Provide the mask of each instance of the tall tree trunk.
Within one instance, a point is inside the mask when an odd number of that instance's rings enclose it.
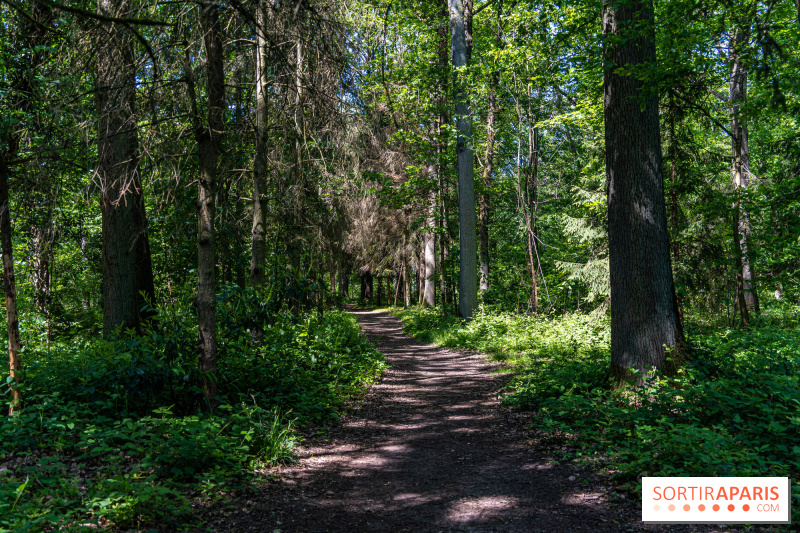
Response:
[[[253,173],[253,214],[251,240],[250,285],[257,290],[264,286],[265,279],[266,247],[266,216],[268,208],[267,183],[268,171],[268,71],[269,47],[266,36],[268,11],[269,7],[266,0],[259,0],[256,15],[256,46],[254,51],[255,61],[255,117],[256,121],[255,150]],[[259,342],[263,334],[261,325],[256,325],[251,335],[254,342]]]
[[[198,292],[197,299],[199,334],[199,369],[203,378],[203,387],[208,409],[213,409],[217,390],[217,348],[215,314],[216,310],[215,294],[216,290],[213,216],[218,158],[218,153],[224,131],[224,120],[225,106],[223,50],[219,21],[218,6],[215,2],[201,5],[200,21],[205,43],[208,104],[208,124],[204,127],[198,114],[195,88],[187,52],[186,62],[187,82],[192,105],[199,164],[198,197]]]
[[[751,234],[751,227],[749,214],[742,205],[742,193],[749,185],[749,148],[748,127],[741,110],[747,99],[747,73],[741,59],[742,48],[747,44],[748,32],[738,28],[734,33],[731,48],[730,104],[731,110],[732,156],[731,168],[733,180],[735,199],[733,206],[733,226],[736,278],[737,303],[742,325],[746,327],[751,312],[758,312],[759,304],[756,289],[753,282],[753,272],[748,252],[748,244]]]
[[[604,102],[611,304],[611,377],[621,384],[630,377],[628,368],[635,368],[642,377],[652,376],[656,369],[670,370],[681,364],[684,351],[684,342],[674,296],[663,185],[663,177],[657,94],[635,75],[624,71],[647,68],[656,61],[653,6],[651,0],[635,0],[623,3],[612,0],[605,0],[603,14],[603,33],[605,40],[605,62],[609,67],[604,76]],[[667,365],[665,348],[673,348],[672,361]]]
[[[490,256],[489,243],[491,183],[493,171],[496,132],[495,127],[496,117],[499,111],[497,104],[497,90],[499,83],[499,70],[495,69],[492,73],[488,98],[487,121],[487,133],[485,159],[485,164],[482,176],[482,188],[479,200],[479,226],[478,230],[480,243],[480,290],[485,291],[489,289],[490,279],[489,273]],[[497,17],[495,33],[497,49],[502,49],[503,45],[502,34],[502,0],[500,0],[496,8]]]
[[[15,283],[10,205],[9,196],[9,168],[6,160],[7,154],[3,152],[0,156],[0,239],[2,247],[3,271],[8,339],[10,377],[14,379],[9,385],[11,392],[11,402],[9,408],[9,416],[21,406],[21,396],[19,388],[21,365],[20,353],[21,349],[17,308],[17,293]]]
[[[489,287],[489,237],[490,215],[490,201],[491,179],[493,171],[495,135],[495,118],[497,110],[495,88],[500,75],[495,71],[492,76],[492,86],[489,93],[488,102],[487,133],[485,164],[482,177],[482,188],[479,200],[479,226],[478,230],[480,242],[480,291],[486,291]]]
[[[675,116],[677,111],[674,102],[674,97],[670,95],[669,123],[670,131],[669,160],[670,158],[670,181],[671,183],[670,196],[671,207],[670,220],[673,236],[671,249],[672,255],[672,264],[673,268],[677,265],[680,259],[680,252],[679,243],[677,237],[680,230],[679,224],[680,212],[677,195],[677,155],[678,147],[676,135]],[[676,302],[679,322],[683,322],[683,309],[682,298],[676,291]]]
[[[440,74],[438,93],[437,151],[436,170],[438,185],[438,201],[437,226],[439,230],[436,236],[438,240],[440,277],[439,278],[439,290],[443,313],[448,313],[447,303],[448,281],[445,271],[445,267],[449,245],[449,233],[447,229],[447,184],[445,172],[446,164],[446,132],[445,127],[449,122],[447,97],[449,89],[449,79],[448,72],[450,47],[449,38],[449,23],[448,0],[439,0],[440,11],[437,32],[438,65]]]
[[[303,155],[303,137],[305,133],[304,118],[304,98],[303,77],[304,61],[303,44],[299,36],[295,43],[294,88],[295,95],[294,110],[294,156],[295,160],[292,165],[292,187],[295,194],[292,200],[292,209],[290,234],[288,239],[289,243],[289,255],[292,269],[296,277],[301,275],[300,268],[302,251],[301,247],[302,217],[302,211],[305,200],[305,179]],[[296,315],[300,313],[300,299],[297,295],[292,300],[292,312]]]
[[[97,174],[101,188],[103,297],[103,331],[106,336],[120,326],[138,329],[145,316],[140,311],[145,304],[154,300],[154,285],[142,186],[138,165],[139,156],[135,92],[135,63],[132,32],[123,26],[108,22],[102,28],[103,32],[97,52],[97,80],[96,103],[98,118],[97,147],[98,151]],[[128,0],[98,0],[98,11],[102,16],[127,17],[132,14]]]
[[[469,104],[465,89],[460,82],[456,71],[455,85],[456,97],[458,181],[460,266],[459,275],[459,301],[458,308],[460,316],[466,320],[470,319],[477,306],[477,277],[476,222],[474,188],[472,137]],[[457,70],[467,65],[466,48],[466,24],[462,0],[449,0],[450,23],[453,67]]]
[[[536,229],[538,202],[538,165],[539,153],[537,129],[532,122],[529,126],[528,155],[528,168],[526,174],[526,204],[524,208],[526,212],[527,240],[529,255],[529,263],[531,279],[531,286],[530,305],[532,313],[538,313],[538,289],[536,273],[539,262]],[[529,105],[529,121],[534,121]]]

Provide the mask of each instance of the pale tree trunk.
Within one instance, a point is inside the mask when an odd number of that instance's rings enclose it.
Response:
[[[522,203],[525,214],[531,283],[530,307],[533,314],[538,313],[538,287],[536,273],[539,262],[536,229],[538,201],[538,164],[539,152],[537,130],[533,123],[533,118],[529,107],[529,115],[528,166],[526,174],[526,193]]]
[[[208,106],[208,125],[203,125],[199,115],[193,78],[187,50],[186,61],[186,78],[192,109],[199,165],[198,196],[197,206],[198,216],[198,290],[197,301],[199,332],[199,367],[203,380],[203,387],[208,409],[213,409],[217,392],[217,348],[215,314],[216,310],[215,294],[216,288],[213,216],[219,146],[224,132],[224,118],[225,106],[223,50],[219,21],[218,7],[217,3],[201,4],[200,22],[204,37],[206,56]]]
[[[257,9],[257,19],[255,57],[255,117],[256,121],[255,150],[253,173],[253,215],[251,241],[250,283],[253,288],[260,289],[265,281],[266,243],[266,217],[268,206],[267,186],[268,164],[268,70],[269,47],[266,36],[268,11],[268,4],[266,0],[260,0]],[[259,342],[263,334],[261,326],[257,325],[251,335],[254,342]]]
[[[732,40],[731,51],[730,103],[731,111],[732,157],[731,168],[734,187],[733,224],[735,263],[737,271],[736,276],[737,305],[742,325],[746,327],[751,312],[758,312],[759,304],[756,290],[753,281],[753,272],[748,253],[748,244],[751,234],[751,227],[749,214],[742,205],[742,193],[749,185],[749,150],[748,127],[742,115],[742,108],[747,96],[747,73],[741,60],[741,48],[746,44],[748,37],[746,30],[736,29]]]
[[[148,316],[141,313],[142,306],[154,299],[154,285],[142,186],[138,165],[139,158],[135,87],[135,63],[132,32],[123,26],[113,23],[104,23],[97,52],[97,80],[96,103],[98,118],[97,148],[98,152],[97,175],[101,190],[102,230],[103,310],[103,330],[106,337],[118,327],[139,329],[141,321]],[[98,0],[98,12],[103,16],[126,17],[132,15],[128,0]]]
[[[605,147],[608,194],[608,219],[611,310],[611,376],[620,385],[630,378],[629,368],[634,368],[643,377],[652,376],[657,369],[673,370],[682,363],[685,346],[674,296],[663,184],[663,176],[657,95],[638,78],[618,69],[647,68],[656,60],[653,6],[651,0],[634,0],[623,5],[606,0],[603,12],[603,33],[606,38],[605,62],[609,67],[604,76]],[[668,364],[665,348],[674,349]]]
[[[482,179],[482,189],[479,200],[479,227],[478,231],[480,242],[480,291],[486,291],[489,287],[489,238],[490,216],[490,193],[494,159],[495,129],[495,118],[497,110],[495,88],[499,77],[496,71],[492,74],[492,86],[489,93],[488,102],[487,131],[485,162]]]
[[[460,316],[466,320],[471,318],[477,306],[477,276],[476,223],[474,189],[474,175],[471,124],[468,99],[465,90],[456,73],[455,83],[456,91],[457,140],[458,182],[460,265],[459,274],[459,303],[458,308]],[[466,50],[466,24],[462,0],[449,0],[450,23],[453,67],[457,69],[467,66]]]
[[[449,66],[449,20],[447,0],[439,0],[440,11],[439,16],[440,23],[437,29],[438,67],[441,74],[438,98],[437,151],[436,171],[438,183],[438,190],[439,210],[437,216],[439,251],[439,265],[441,273],[439,280],[439,291],[443,312],[447,314],[447,300],[448,282],[445,273],[445,267],[449,245],[447,225],[447,185],[445,177],[445,162],[446,152],[445,127],[449,122],[447,96],[449,84],[449,78],[446,74]]]
[[[9,408],[9,416],[21,407],[21,396],[19,388],[21,365],[20,353],[21,349],[17,308],[17,295],[15,283],[10,205],[9,196],[9,169],[6,159],[7,154],[3,153],[0,156],[0,238],[2,246],[3,272],[9,352],[9,363],[10,375],[13,380],[9,385],[11,392],[11,402]]]
[[[482,177],[482,189],[479,201],[479,227],[478,231],[480,243],[480,290],[485,291],[489,289],[490,281],[489,273],[490,269],[489,233],[491,212],[490,213],[491,182],[494,169],[494,159],[496,131],[495,127],[496,117],[499,111],[496,92],[499,84],[499,70],[495,69],[492,73],[488,98],[487,121],[487,133],[485,159],[485,164]],[[500,50],[503,44],[502,37],[502,0],[500,0],[495,8],[497,17],[495,33],[497,46]]]
[[[403,293],[404,308],[410,307],[411,303],[411,270],[409,262],[404,258],[402,265]]]
[[[426,278],[425,255],[425,251],[428,234],[423,232],[420,236],[420,246],[418,256],[417,283],[417,305],[423,306],[425,291]]]
[[[435,240],[436,236],[432,233],[426,233],[424,236],[424,247],[422,257],[423,261],[421,267],[421,269],[424,274],[424,289],[420,303],[425,307],[435,307],[435,293],[436,285],[435,281],[436,271],[435,244]],[[427,220],[427,226],[432,229],[435,223],[434,219],[435,213],[435,202],[431,203],[429,216]]]

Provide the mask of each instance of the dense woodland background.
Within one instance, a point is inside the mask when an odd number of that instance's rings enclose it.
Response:
[[[515,375],[506,397],[513,406],[538,410],[540,427],[559,443],[581,440],[632,483],[640,472],[797,475],[800,245],[800,5],[787,0],[566,1],[474,0],[189,2],[4,0],[0,4],[0,216],[10,359],[7,375],[9,415],[2,423],[0,453],[13,467],[0,483],[7,502],[0,528],[37,528],[91,518],[108,526],[188,519],[174,508],[187,486],[210,495],[235,471],[290,458],[299,429],[332,420],[385,366],[341,304],[401,307],[410,332],[447,345],[480,348],[506,360]],[[66,456],[102,458],[80,490],[64,477]],[[631,376],[641,397],[633,402],[618,389]],[[196,457],[204,457],[212,474],[195,472]],[[53,484],[35,487],[28,472]],[[139,467],[118,474],[133,456]],[[568,444],[568,457],[587,456]]]

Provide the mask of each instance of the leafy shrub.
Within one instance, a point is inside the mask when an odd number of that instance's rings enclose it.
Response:
[[[93,524],[108,528],[139,528],[160,522],[175,527],[191,519],[186,494],[211,486],[228,485],[259,466],[292,461],[299,439],[296,427],[333,421],[386,367],[381,354],[367,343],[354,317],[341,312],[296,317],[280,310],[270,293],[225,286],[218,296],[218,406],[212,414],[200,412],[202,393],[197,369],[197,331],[195,311],[189,298],[159,310],[156,320],[141,335],[119,334],[108,339],[74,339],[51,348],[45,357],[34,346],[26,350],[28,365],[23,379],[25,406],[16,416],[0,418],[0,531],[39,531],[51,528],[89,530],[79,524]],[[261,343],[252,343],[250,329],[263,327]]]

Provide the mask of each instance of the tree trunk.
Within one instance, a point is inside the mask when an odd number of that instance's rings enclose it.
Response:
[[[437,28],[438,67],[441,76],[439,80],[437,136],[437,151],[436,170],[438,185],[438,211],[436,220],[438,231],[436,237],[438,241],[440,274],[439,279],[439,290],[443,313],[447,314],[447,277],[445,273],[445,266],[449,244],[447,226],[447,185],[445,172],[446,164],[446,133],[445,126],[449,123],[447,95],[449,90],[449,78],[448,74],[450,48],[449,37],[449,21],[448,0],[439,0],[439,24]]]
[[[9,170],[6,160],[6,154],[0,154],[0,237],[2,248],[3,270],[9,353],[9,363],[10,375],[13,380],[9,385],[11,392],[11,402],[9,408],[9,416],[21,407],[21,396],[19,388],[21,365],[20,353],[21,349],[17,308],[17,293],[15,283],[10,205],[9,196]]]
[[[257,9],[257,19],[255,57],[255,116],[256,126],[253,183],[253,216],[252,227],[250,281],[252,287],[259,288],[263,286],[265,280],[266,242],[266,217],[268,206],[267,186],[268,168],[268,69],[269,47],[266,35],[268,5],[266,0],[260,0]]]
[[[102,28],[103,32],[97,52],[97,79],[96,106],[98,117],[97,148],[98,152],[97,173],[101,189],[102,230],[103,310],[103,330],[106,337],[118,327],[139,329],[141,321],[148,316],[140,312],[144,305],[154,300],[154,286],[142,185],[138,167],[138,141],[135,86],[136,74],[132,32],[123,26],[107,22]],[[98,12],[103,16],[124,17],[130,16],[131,10],[127,0],[98,0]]]
[[[746,121],[742,116],[742,108],[747,96],[747,73],[741,60],[741,49],[748,40],[747,32],[737,28],[732,39],[731,54],[730,100],[731,114],[732,152],[731,170],[733,179],[735,200],[733,206],[733,228],[736,271],[736,299],[742,325],[746,327],[751,312],[758,312],[759,306],[757,294],[753,281],[753,273],[747,245],[751,235],[751,227],[749,214],[742,205],[742,193],[749,185],[749,148],[748,127]]]
[[[482,188],[479,200],[479,227],[478,231],[480,242],[480,291],[486,291],[489,287],[489,255],[490,197],[491,181],[493,169],[495,136],[495,117],[497,110],[495,88],[499,79],[499,75],[496,70],[492,76],[492,86],[488,95],[487,140],[484,169],[482,179]]]
[[[630,378],[629,368],[634,368],[643,379],[653,375],[656,369],[672,370],[681,364],[684,351],[684,342],[674,296],[663,185],[663,177],[657,94],[634,74],[618,71],[645,69],[656,61],[653,6],[651,0],[635,0],[624,4],[606,0],[603,13],[603,33],[606,41],[605,62],[609,67],[604,76],[604,101],[611,303],[611,375],[620,385]],[[676,348],[671,355],[672,360],[667,365],[665,348]]]
[[[477,293],[476,222],[474,188],[472,138],[469,104],[465,89],[459,81],[456,71],[455,83],[456,91],[457,141],[458,183],[460,265],[459,276],[459,313],[462,318],[469,320],[477,306]],[[462,0],[449,0],[450,23],[453,67],[457,70],[467,65],[466,48],[466,24]]]
[[[197,114],[193,83],[189,82],[191,98],[194,102],[194,114],[196,118],[196,137],[200,172],[197,208],[198,212],[198,293],[197,300],[199,331],[199,369],[203,378],[203,387],[208,409],[213,409],[217,390],[217,348],[215,314],[216,309],[215,294],[216,288],[213,216],[218,154],[224,130],[224,119],[225,107],[223,49],[219,22],[218,5],[214,3],[202,4],[200,18],[206,52],[208,108],[208,127],[202,127]]]
[[[478,231],[480,243],[480,290],[485,291],[489,289],[490,281],[489,273],[490,253],[489,239],[490,217],[490,195],[493,170],[496,132],[495,127],[496,118],[499,111],[497,104],[497,97],[496,93],[499,82],[499,70],[495,69],[492,73],[488,98],[487,121],[487,134],[484,170],[482,176],[482,188],[479,200],[479,227]],[[495,35],[497,48],[501,50],[503,46],[502,35],[502,0],[500,0],[496,8],[497,17]]]
[[[532,313],[538,313],[538,289],[536,273],[539,262],[536,229],[536,220],[538,204],[537,198],[538,194],[538,162],[539,154],[537,129],[532,122],[529,126],[528,157],[528,168],[526,174],[526,203],[524,198],[523,200],[527,230],[527,241],[529,256],[529,265],[531,280],[530,308]],[[528,111],[530,121],[534,121],[530,107]]]
[[[435,244],[436,235],[432,233],[425,233],[424,239],[423,261],[421,267],[424,277],[424,285],[423,296],[420,303],[425,307],[436,307],[435,298],[436,284],[435,280],[436,272],[436,267]],[[432,230],[434,226],[434,205],[432,204],[430,209],[431,213],[427,222],[427,226]]]
[[[670,95],[669,123],[670,127],[670,143],[669,148],[670,170],[670,179],[671,185],[670,196],[671,206],[670,221],[673,235],[671,248],[672,256],[672,264],[673,268],[677,265],[680,259],[680,252],[679,243],[677,237],[679,233],[679,223],[680,209],[677,196],[677,156],[678,146],[676,137],[675,118],[676,109],[673,96]],[[679,322],[683,321],[683,310],[682,299],[676,290],[676,302]]]
[[[403,285],[403,298],[404,308],[410,307],[411,303],[411,270],[410,266],[404,258],[403,263],[402,271]]]

